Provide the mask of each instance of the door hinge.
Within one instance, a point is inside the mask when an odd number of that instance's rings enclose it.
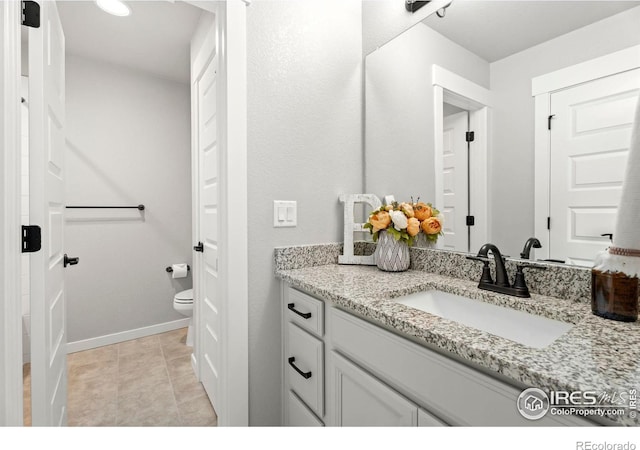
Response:
[[[466,143],[467,142],[473,142],[475,138],[475,133],[472,131],[467,131],[465,134]]]
[[[548,116],[548,130],[551,130],[551,122],[553,118],[556,115],[554,114]]]
[[[550,230],[551,224],[551,218],[549,217],[547,217],[547,229]]]
[[[466,225],[469,226],[474,226],[475,224],[475,217],[473,216],[466,216]]]
[[[41,230],[40,226],[34,225],[22,225],[22,253],[27,253],[36,252],[41,249]]]
[[[22,25],[23,25],[35,28],[40,28],[40,6],[37,2],[33,1],[22,1]]]

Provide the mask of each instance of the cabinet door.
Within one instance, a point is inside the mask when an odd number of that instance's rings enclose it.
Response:
[[[330,375],[333,381],[332,404],[334,424],[338,426],[417,426],[418,407],[378,380],[353,364],[335,352],[331,352],[330,359]]]
[[[287,426],[308,427],[321,427],[325,425],[317,418],[315,416],[297,396],[293,391],[288,391],[287,399],[288,407],[288,419],[286,424]]]

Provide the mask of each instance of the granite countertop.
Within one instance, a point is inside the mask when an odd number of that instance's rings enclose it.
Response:
[[[471,363],[531,387],[538,387],[546,390],[589,391],[612,393],[628,393],[630,389],[640,390],[640,322],[626,323],[603,319],[592,314],[588,300],[575,301],[534,294],[528,300],[477,289],[477,282],[414,270],[398,273],[387,273],[370,266],[327,264],[319,266],[290,269],[276,269],[276,276],[290,284],[331,302],[335,305],[358,314],[430,346],[452,354]],[[393,298],[430,289],[436,289],[524,311],[574,324],[572,328],[546,348],[536,349],[394,302]],[[627,416],[611,419],[622,425],[640,426],[640,419]]]

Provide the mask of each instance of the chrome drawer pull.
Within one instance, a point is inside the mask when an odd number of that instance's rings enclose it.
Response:
[[[288,360],[289,365],[294,368],[296,372],[306,379],[308,379],[312,376],[312,372],[311,371],[307,372],[304,372],[297,367],[294,363],[295,361],[295,357],[289,357]]]
[[[306,313],[303,313],[295,309],[294,304],[295,303],[289,303],[287,306],[289,310],[293,311],[293,312],[302,317],[305,319],[309,319],[312,315],[310,312]]]

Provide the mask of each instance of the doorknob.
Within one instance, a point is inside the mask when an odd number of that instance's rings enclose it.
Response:
[[[198,244],[192,248],[197,252],[203,252],[204,249],[203,244],[202,242],[198,242]]]
[[[73,257],[69,258],[66,253],[65,255],[64,253],[64,264],[63,262],[64,267],[67,267],[67,265],[77,265],[79,262],[79,257]]]

